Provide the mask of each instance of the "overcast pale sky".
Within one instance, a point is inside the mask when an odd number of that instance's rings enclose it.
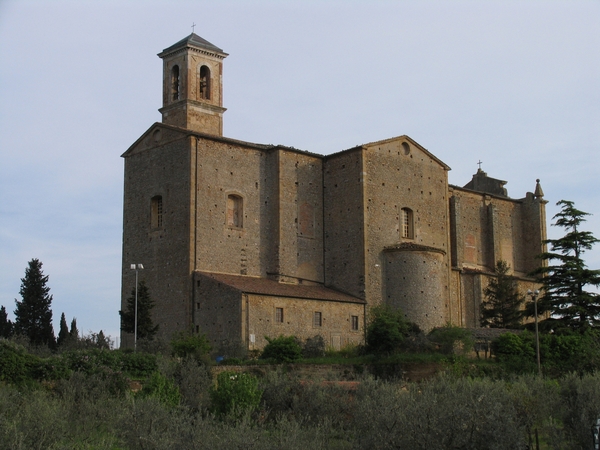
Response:
[[[242,1],[226,0],[162,1],[0,0],[0,303],[12,314],[27,263],[34,257],[41,260],[51,288],[55,329],[63,311],[69,321],[76,316],[80,331],[119,335],[123,162],[120,156],[151,124],[160,120],[162,64],[156,53],[189,35],[195,22],[195,32],[231,55],[224,61],[224,133],[227,137],[267,144],[282,144],[325,155],[371,141],[407,134],[451,167],[450,184],[465,185],[476,171],[479,159],[488,175],[508,181],[509,196],[522,199],[540,177],[545,194],[549,225],[559,199],[573,200],[578,208],[593,214],[584,227],[600,238],[600,0],[538,1],[404,1],[352,0]],[[590,268],[600,269],[600,246],[585,255]],[[563,231],[549,226],[549,237],[561,237]]]

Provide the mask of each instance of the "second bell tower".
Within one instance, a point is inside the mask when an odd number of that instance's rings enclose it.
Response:
[[[163,59],[163,105],[160,109],[163,123],[205,133],[222,136],[223,132],[222,118],[226,109],[222,107],[222,77],[223,59],[229,55],[219,48],[197,35],[193,33],[187,37],[162,51],[158,56]]]

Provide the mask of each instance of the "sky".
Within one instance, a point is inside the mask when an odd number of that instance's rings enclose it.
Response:
[[[194,32],[230,54],[224,61],[224,136],[264,144],[280,144],[326,155],[365,143],[407,134],[451,167],[449,183],[464,186],[480,166],[492,177],[506,180],[509,196],[522,199],[540,178],[547,203],[548,234],[551,239],[563,236],[563,229],[550,226],[559,199],[572,200],[578,209],[591,213],[583,228],[600,238],[600,0],[539,1],[379,0],[236,0],[138,0],[0,0],[0,301],[11,317],[28,262],[33,258],[41,259],[53,299],[54,326],[57,331],[62,311],[85,334],[102,330],[116,340],[119,334],[120,283],[123,183],[123,152],[155,122],[160,122],[162,62],[156,54]],[[583,255],[589,267],[600,270],[600,245]]]

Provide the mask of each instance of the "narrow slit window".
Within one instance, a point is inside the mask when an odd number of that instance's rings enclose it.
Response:
[[[171,98],[173,102],[179,100],[180,94],[180,81],[179,66],[174,64],[171,71]]]
[[[243,226],[243,200],[241,196],[235,195],[228,195],[227,200],[227,225],[231,227],[242,228]]]
[[[403,208],[401,212],[401,234],[402,238],[414,239],[414,224],[413,211],[408,208]]]
[[[313,326],[316,327],[321,327],[322,325],[322,313],[320,312],[314,312],[313,319]]]
[[[360,317],[352,315],[354,316],[351,316],[351,329],[354,331],[358,331],[359,329],[359,318]]]
[[[151,199],[151,224],[152,228],[161,228],[163,225],[163,205],[162,196],[156,196]]]
[[[200,83],[199,90],[201,99],[210,100],[211,86],[210,69],[206,66],[202,66],[200,69],[200,78],[199,76]]]
[[[278,323],[283,323],[284,321],[284,319],[283,308],[275,308],[275,322]]]

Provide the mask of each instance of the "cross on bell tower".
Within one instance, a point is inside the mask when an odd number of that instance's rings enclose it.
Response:
[[[223,132],[222,120],[223,114],[226,110],[222,105],[222,79],[223,59],[229,55],[219,48],[197,35],[193,33],[157,55],[163,59],[163,105],[160,109],[163,123],[205,133],[222,136]]]

